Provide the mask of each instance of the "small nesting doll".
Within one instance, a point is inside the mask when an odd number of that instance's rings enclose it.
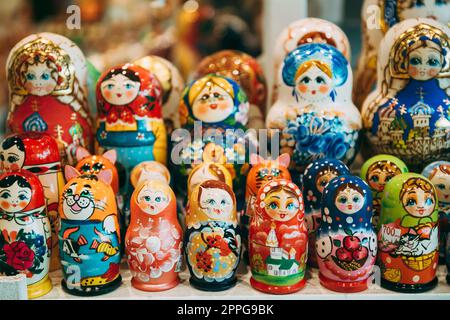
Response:
[[[65,174],[67,182],[64,188],[59,205],[59,213],[61,220],[61,227],[59,231],[59,245],[63,275],[62,286],[64,290],[74,295],[85,296],[97,295],[109,292],[117,288],[121,282],[121,277],[119,273],[120,263],[120,233],[117,209],[114,193],[111,186],[112,174],[110,170],[102,170],[97,175],[89,174],[80,174],[76,169],[70,166],[65,166]]]
[[[364,102],[362,110],[364,125],[369,143],[374,152],[391,154],[397,156],[405,162],[410,170],[417,171],[422,169],[426,164],[449,156],[450,141],[447,137],[450,133],[450,104],[449,95],[450,48],[449,41],[450,29],[446,26],[430,19],[409,19],[396,25],[389,30],[380,45],[378,64],[378,80],[376,89]]]
[[[352,73],[350,65],[343,54],[334,47],[326,44],[313,43],[301,45],[289,53],[281,66],[281,71],[283,83],[279,88],[289,89],[287,93],[279,96],[269,112],[266,121],[267,128],[281,130],[280,139],[281,152],[289,152],[293,158],[292,168],[296,168],[303,171],[310,162],[319,158],[329,158],[341,160],[348,165],[352,162],[359,149],[358,137],[361,126],[361,118],[359,112],[351,101]],[[290,94],[287,99],[286,94]]]
[[[261,186],[270,181],[277,179],[282,179],[291,180],[291,176],[288,169],[290,161],[290,157],[289,154],[282,154],[276,160],[269,159],[265,159],[257,154],[250,154],[250,160],[251,168],[248,173],[246,182],[245,203],[245,210],[240,220],[241,232],[245,248],[248,250],[248,234],[251,217],[255,214],[255,206],[256,196]],[[247,252],[246,250],[244,258],[248,258]]]
[[[238,203],[238,211],[244,208],[244,191],[245,177],[249,168],[247,150],[249,141],[245,131],[248,118],[249,106],[245,92],[236,82],[231,79],[215,75],[208,75],[190,83],[185,90],[179,108],[181,125],[184,129],[180,135],[173,135],[172,139],[175,143],[172,150],[172,160],[175,167],[173,171],[180,194],[186,197],[186,182],[189,174],[193,167],[202,162],[214,162],[224,165],[229,171],[232,177]],[[186,129],[191,135],[186,136]]]
[[[221,291],[232,287],[237,283],[236,271],[240,258],[241,238],[239,233],[236,209],[236,200],[232,189],[224,182],[213,180],[207,180],[196,186],[189,196],[189,210],[186,217],[186,230],[184,238],[186,260],[191,275],[190,280],[191,285],[200,290],[213,291]]]
[[[204,76],[211,73],[230,78],[237,82],[243,89],[246,93],[250,104],[248,119],[248,128],[263,129],[266,111],[267,91],[266,82],[262,67],[258,63],[255,58],[243,52],[235,50],[222,50],[206,57],[200,62],[196,72],[196,77]]]
[[[288,98],[290,95],[290,91],[281,85],[283,82],[280,72],[280,66],[285,58],[289,53],[300,45],[311,43],[324,43],[336,47],[345,57],[350,62],[351,50],[349,40],[343,31],[336,25],[328,21],[316,18],[305,18],[293,22],[281,32],[277,39],[274,51],[274,68],[275,82],[273,88],[273,92],[271,100],[272,104],[279,98]]]
[[[338,176],[351,174],[347,166],[339,160],[329,159],[328,158],[316,160],[307,166],[302,177],[302,188],[305,207],[305,219],[308,232],[308,264],[313,267],[318,267],[315,246],[316,233],[322,219],[321,208],[321,202],[323,190],[330,180]]]
[[[371,91],[377,80],[377,56],[381,41],[388,30],[398,23],[407,19],[416,18],[429,18],[440,22],[446,25],[450,20],[450,1],[444,0],[365,0],[361,10],[362,38],[362,50],[358,62],[355,76],[354,101],[356,105],[360,108],[365,99]]]
[[[450,238],[449,234],[450,228],[449,224],[450,212],[450,161],[436,161],[425,167],[422,174],[432,182],[435,188],[438,197],[439,213],[439,229],[440,233],[439,240],[439,263],[446,263],[450,271]]]
[[[145,291],[160,291],[174,288],[179,282],[178,274],[180,270],[182,258],[181,252],[182,246],[182,230],[177,218],[175,195],[167,183],[160,180],[147,180],[139,184],[134,191],[131,200],[131,218],[125,240],[126,256],[132,276],[131,283],[135,288]]]
[[[415,173],[406,173],[395,176],[385,186],[382,198],[378,237],[379,250],[378,261],[381,271],[381,286],[391,290],[403,292],[421,292],[434,288],[437,283],[436,271],[438,263],[438,201],[435,189],[432,183],[423,176]]]
[[[36,175],[39,179],[44,189],[44,194],[46,201],[47,216],[52,226],[51,257],[50,272],[60,268],[57,231],[59,227],[58,205],[60,196],[65,183],[61,165],[61,160],[56,140],[48,134],[39,132],[26,132],[21,134],[14,134],[7,137],[3,140],[0,150],[0,166],[4,172],[13,171],[20,169],[25,169]]]
[[[315,244],[319,271],[319,278],[322,286],[331,290],[341,292],[359,292],[367,289],[371,273],[376,260],[377,252],[377,237],[371,222],[372,212],[372,192],[366,183],[358,177],[349,175],[342,175],[331,180],[324,189],[321,203],[322,213],[322,221],[317,231]]]
[[[28,299],[36,298],[46,294],[53,288],[48,274],[50,266],[51,248],[51,226],[46,214],[46,209],[43,186],[35,175],[26,170],[20,170],[3,174],[0,178],[0,274],[9,276],[21,273],[26,274],[28,290]]]
[[[260,291],[275,294],[286,294],[298,291],[304,287],[306,282],[305,273],[307,258],[307,243],[308,239],[306,225],[304,221],[304,205],[301,190],[290,180],[282,179],[266,182],[257,193],[255,204],[255,212],[251,219],[249,238],[249,257],[252,276],[250,282],[253,287]]]
[[[161,57],[154,55],[149,55],[135,61],[134,64],[140,66],[154,74],[161,84],[162,94],[162,114],[165,124],[168,135],[175,129],[180,127],[178,108],[179,103],[184,87],[184,81],[178,69],[169,61]]]
[[[91,122],[87,100],[87,66],[85,57],[79,48],[70,40],[62,36],[51,33],[39,33],[27,37],[17,43],[10,53],[7,62],[7,73],[10,96],[10,109],[7,121],[8,128],[14,133],[33,131],[47,132],[59,141],[60,152],[64,163],[74,163],[75,151],[78,146],[83,146],[91,150],[93,141]]]
[[[127,64],[111,68],[102,74],[97,84],[97,102],[99,117],[99,121],[97,133],[97,139],[100,149],[115,149],[117,153],[117,160],[125,169],[126,175],[121,193],[125,194],[130,192],[130,174],[132,169],[141,162],[147,160],[155,160],[165,164],[167,155],[167,137],[161,111],[162,97],[162,91],[160,83],[154,75],[144,68],[131,64]]]
[[[369,186],[372,191],[373,201],[372,210],[373,208],[372,223],[375,229],[377,229],[381,210],[381,199],[384,188],[387,182],[388,182],[396,175],[408,172],[408,169],[405,163],[396,157],[384,154],[380,154],[369,159],[365,162],[361,168],[360,176]]]

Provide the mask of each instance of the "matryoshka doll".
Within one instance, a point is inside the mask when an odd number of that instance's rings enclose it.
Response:
[[[319,271],[319,277],[321,285],[330,290],[349,293],[362,291],[367,289],[376,259],[377,253],[377,237],[372,224],[372,193],[367,183],[358,177],[350,175],[342,175],[331,180],[326,186],[323,192],[321,204],[322,212],[322,221],[317,231],[315,244]]]
[[[278,99],[269,111],[266,121],[267,129],[281,129],[280,145],[281,151],[291,153],[293,160],[293,168],[303,171],[310,162],[320,158],[328,158],[341,160],[348,165],[352,162],[359,149],[358,137],[361,126],[361,118],[359,112],[351,101],[352,73],[350,65],[343,54],[334,47],[326,44],[313,43],[301,45],[287,55],[281,68],[283,84],[280,88],[280,95]],[[292,98],[287,99],[281,95],[281,87],[290,90]]]
[[[407,19],[416,18],[429,18],[440,22],[446,25],[450,20],[450,2],[446,0],[365,0],[363,4],[361,12],[362,31],[362,50],[358,62],[355,76],[354,87],[354,101],[358,108],[361,107],[365,99],[373,89],[377,79],[377,57],[380,43],[387,31],[398,23]]]
[[[108,69],[102,74],[97,84],[97,102],[99,118],[97,137],[99,148],[104,150],[115,149],[117,153],[117,162],[125,168],[125,178],[122,193],[130,192],[130,178],[131,170],[139,163],[146,160],[155,160],[165,165],[167,156],[167,137],[161,109],[162,101],[162,91],[160,83],[154,75],[144,68],[131,64],[125,64]]]
[[[437,285],[436,271],[438,264],[438,201],[435,189],[432,183],[423,176],[415,173],[406,173],[395,176],[385,186],[382,198],[378,237],[379,250],[378,261],[381,271],[381,286],[388,289],[401,292],[421,292],[430,290]]]
[[[372,223],[375,229],[377,229],[378,225],[381,208],[381,199],[384,188],[387,182],[388,182],[396,175],[408,172],[408,169],[405,163],[396,157],[385,154],[381,154],[368,159],[361,168],[360,176],[369,186],[372,191],[373,201],[372,210],[373,208]]]
[[[426,166],[422,172],[423,177],[424,176],[432,182],[435,188],[438,197],[439,221],[439,229],[440,233],[439,238],[439,262],[443,263],[447,262],[447,265],[450,271],[450,258],[448,250],[450,250],[449,224],[450,212],[450,161],[437,161]]]
[[[62,288],[69,293],[80,296],[92,296],[107,293],[117,288],[121,284],[120,267],[120,233],[117,208],[114,193],[111,186],[112,174],[110,170],[103,170],[96,174],[81,174],[74,168],[70,166],[65,166],[65,176],[67,181],[60,199],[59,212],[61,223],[59,234],[59,245],[63,275]]]
[[[91,122],[87,100],[87,66],[85,57],[79,48],[71,41],[63,36],[51,33],[40,33],[28,36],[15,45],[7,59],[7,72],[10,96],[10,109],[7,121],[7,126],[12,133],[19,133],[29,131],[47,132],[59,141],[60,153],[64,162],[74,163],[75,151],[78,145],[91,149],[93,140]]]
[[[134,61],[134,64],[140,66],[154,74],[161,84],[162,92],[162,114],[165,124],[168,135],[175,129],[180,127],[178,108],[179,103],[184,87],[184,81],[178,69],[169,61],[161,57],[154,55],[149,55]]]
[[[321,206],[322,193],[329,181],[336,177],[343,175],[349,175],[350,172],[347,166],[339,160],[325,158],[323,159],[319,159],[309,164],[306,168],[302,176],[302,189],[305,206],[305,219],[308,232],[308,264],[313,267],[318,267],[315,246],[316,233],[322,219]]]
[[[182,258],[181,252],[182,246],[182,230],[177,218],[175,195],[167,183],[160,180],[147,180],[139,184],[134,191],[131,200],[131,218],[125,240],[125,249],[128,263],[132,276],[131,283],[135,288],[145,291],[160,291],[174,288],[179,282],[178,274],[180,270]]]
[[[249,257],[252,274],[250,281],[251,285],[256,289],[263,292],[275,294],[286,294],[295,292],[303,288],[306,284],[305,273],[307,260],[308,240],[306,225],[304,219],[304,205],[301,190],[290,180],[282,179],[266,182],[257,193],[255,204],[255,212],[251,219],[249,237]]]
[[[195,77],[199,77],[211,74],[215,74],[230,78],[237,82],[243,89],[246,93],[250,104],[247,127],[255,129],[263,129],[265,125],[264,123],[266,111],[267,93],[266,81],[262,68],[255,58],[243,52],[235,50],[222,50],[206,57],[200,62],[195,73]]]
[[[190,274],[190,284],[198,289],[208,291],[222,291],[232,287],[237,283],[236,272],[240,258],[241,240],[236,211],[236,201],[233,191],[226,183],[214,180],[207,180],[196,186],[189,196],[189,210],[186,216],[186,229],[184,237],[184,244],[186,260]]]
[[[283,61],[288,54],[299,46],[304,44],[315,43],[321,43],[330,45],[336,47],[345,57],[349,62],[351,57],[351,50],[349,41],[346,35],[338,26],[328,21],[316,18],[305,18],[293,22],[281,32],[277,39],[274,51],[274,68],[275,82],[273,86],[273,91],[271,100],[272,104],[279,99],[290,99],[291,95],[291,89],[280,85],[284,82],[280,73],[280,67]]]
[[[181,125],[184,129],[189,130],[191,136],[186,137],[186,130],[181,130],[179,136],[176,131],[172,137],[174,143],[171,158],[175,167],[173,171],[180,194],[186,196],[186,184],[188,176],[193,167],[202,162],[214,162],[224,165],[229,171],[233,179],[234,190],[237,190],[238,210],[242,209],[244,205],[244,192],[245,176],[249,168],[246,150],[251,142],[246,134],[246,128],[249,106],[245,92],[236,82],[231,79],[216,75],[208,75],[190,83],[185,90],[179,108]]]
[[[14,134],[6,137],[1,144],[0,155],[0,167],[4,172],[13,171],[20,169],[25,169],[38,177],[43,187],[46,204],[46,210],[47,218],[50,220],[52,233],[51,244],[51,255],[50,272],[60,268],[57,232],[59,225],[58,204],[61,193],[65,183],[62,171],[61,160],[56,140],[48,134],[39,132],[26,132],[21,134]]]
[[[446,26],[430,19],[409,19],[396,25],[389,30],[380,45],[380,54],[378,60],[378,78],[377,87],[365,101],[362,110],[363,119],[368,141],[374,152],[391,154],[400,158],[406,163],[409,169],[415,171],[420,170],[428,163],[449,156],[450,142],[446,137],[450,132],[450,117],[447,112],[450,107],[449,93],[450,89],[448,85],[450,66],[450,48],[448,40],[450,29]]]
[[[14,172],[9,172],[0,176],[0,275],[12,276],[21,273],[26,275],[28,294],[28,299],[36,298],[47,294],[52,288],[52,284],[48,274],[50,266],[51,252],[51,226],[46,214],[46,206],[43,187],[38,178],[27,170],[19,170]]]

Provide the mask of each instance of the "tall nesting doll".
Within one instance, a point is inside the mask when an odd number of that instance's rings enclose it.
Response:
[[[6,173],[0,176],[0,274],[9,276],[21,273],[26,275],[29,299],[36,298],[46,294],[52,289],[52,284],[48,274],[50,266],[51,250],[51,226],[46,214],[46,206],[42,184],[35,175],[26,170],[18,170],[18,171]]]
[[[7,126],[12,133],[19,133],[29,131],[47,132],[58,140],[60,153],[64,163],[74,164],[75,151],[78,146],[82,146],[92,150],[93,141],[91,120],[87,103],[87,66],[85,57],[79,48],[70,40],[60,35],[49,33],[40,33],[28,36],[15,45],[9,54],[6,65],[10,96],[10,108],[7,120]]]
[[[198,289],[209,291],[222,291],[232,287],[237,283],[236,272],[240,258],[241,240],[236,211],[236,199],[232,190],[226,183],[214,180],[208,180],[198,184],[189,196],[189,209],[186,216],[186,231],[184,237],[185,256],[190,273],[190,284]]]
[[[131,219],[125,239],[126,254],[132,277],[131,283],[135,288],[145,291],[160,291],[173,288],[179,283],[178,272],[180,271],[182,258],[181,252],[182,248],[182,230],[177,218],[176,201],[175,195],[167,183],[160,180],[147,180],[139,184],[133,192],[131,200]]]
[[[252,276],[250,282],[253,287],[263,292],[275,294],[285,294],[295,292],[303,288],[306,282],[305,275],[307,256],[307,231],[304,219],[304,205],[301,190],[290,180],[282,179],[266,182],[258,191],[255,204],[255,212],[251,219],[249,239],[249,257]]]
[[[21,134],[13,134],[5,138],[0,147],[0,167],[5,172],[25,169],[36,175],[39,179],[43,187],[46,204],[47,216],[50,221],[52,233],[51,244],[51,257],[50,272],[60,268],[58,244],[58,235],[59,221],[58,208],[59,198],[65,183],[62,171],[61,160],[56,140],[48,134],[39,132],[26,132]]]
[[[332,179],[324,189],[321,203],[322,213],[322,220],[316,235],[316,251],[319,270],[319,276],[320,282],[324,287],[334,291],[343,292],[359,292],[367,289],[370,276],[373,270],[377,254],[377,237],[372,224],[372,192],[366,183],[358,177],[349,175],[344,175]]]
[[[338,160],[325,158],[323,159],[318,159],[307,166],[302,177],[302,185],[303,197],[305,205],[305,219],[308,232],[308,264],[313,267],[318,267],[315,246],[316,233],[322,220],[321,205],[322,193],[329,181],[338,176],[351,174],[348,168],[345,164]]]
[[[378,237],[379,247],[378,264],[381,269],[381,285],[388,289],[403,292],[420,292],[432,289],[437,285],[436,273],[438,262],[438,201],[435,189],[432,183],[423,176],[415,173],[405,173],[394,177],[385,186],[382,198]]]
[[[450,47],[449,42],[450,28],[431,19],[408,19],[396,25],[389,30],[380,45],[378,64],[378,80],[376,89],[367,98],[364,102],[362,110],[363,120],[367,135],[368,142],[375,153],[387,153],[398,157],[405,162],[409,169],[415,171],[421,171],[426,164],[450,156],[450,140],[446,138],[450,133],[450,116],[448,112],[450,108],[449,92],[450,64]]]
[[[110,170],[100,171],[97,175],[89,174],[81,174],[74,168],[66,165],[65,172],[67,183],[60,198],[59,213],[61,220],[61,226],[59,232],[59,245],[63,275],[62,286],[64,290],[72,294],[82,296],[92,296],[107,293],[117,288],[121,284],[120,267],[120,233],[117,209],[114,193],[111,186],[112,174]]]

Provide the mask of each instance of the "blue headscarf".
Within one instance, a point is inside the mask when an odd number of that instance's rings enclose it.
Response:
[[[326,158],[322,158],[314,161],[307,166],[302,177],[302,188],[305,206],[305,213],[307,214],[313,209],[319,209],[321,203],[322,193],[317,189],[316,184],[317,179],[321,176],[328,172],[334,172],[337,176],[346,175],[350,175],[350,172],[348,168],[343,162],[339,160]]]
[[[372,214],[372,193],[367,183],[360,178],[352,175],[342,175],[331,180],[327,185],[324,190],[321,203],[322,218],[321,225],[321,229],[326,231],[327,227],[330,230],[336,231],[340,229],[346,230],[363,229],[368,229],[372,228],[371,220]],[[351,214],[347,214],[342,212],[336,207],[335,202],[339,192],[343,190],[348,187],[349,187],[357,191],[362,195],[362,199],[360,201],[364,202],[360,210]]]
[[[289,86],[294,87],[293,94],[298,100],[295,90],[296,74],[301,65],[308,61],[314,60],[318,60],[330,66],[334,87],[338,87],[344,84],[348,77],[348,62],[343,54],[333,46],[325,44],[313,43],[309,44],[305,44],[298,47],[289,53],[284,60],[282,72],[283,81]],[[335,100],[336,93],[334,89],[333,89],[330,95],[333,101]]]

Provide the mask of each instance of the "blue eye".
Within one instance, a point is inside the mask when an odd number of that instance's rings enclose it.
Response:
[[[441,190],[445,190],[445,185],[443,184],[439,184],[438,183],[437,188]]]
[[[360,200],[360,198],[358,197],[354,197],[353,200],[354,203],[358,203]]]
[[[413,199],[408,199],[406,205],[409,206],[414,206],[416,205],[416,201]]]
[[[422,62],[420,58],[414,57],[410,59],[410,64],[413,65],[418,65],[422,64]]]
[[[36,79],[35,75],[31,73],[27,73],[26,75],[26,79],[29,80],[34,80]]]
[[[379,181],[379,177],[376,175],[375,175],[371,177],[370,180],[376,183]]]
[[[278,205],[274,202],[273,202],[269,204],[269,208],[273,210],[277,209],[278,207]]]
[[[280,170],[275,168],[271,170],[272,175],[275,177],[279,176],[280,174]]]
[[[89,191],[85,190],[84,190],[79,194],[82,196],[89,196],[90,195]]]
[[[224,201],[223,199],[221,202],[221,205],[225,205],[226,203],[225,199]]]
[[[106,88],[110,90],[113,89],[114,85],[113,84],[109,84],[105,87],[108,87]]]
[[[7,199],[11,197],[11,195],[7,192],[4,193],[0,196],[4,199]]]
[[[155,201],[159,203],[160,201],[161,203],[161,198],[160,197],[156,197],[155,200]]]
[[[345,197],[340,197],[338,200],[339,203],[343,204],[347,203],[347,198]]]
[[[132,84],[127,83],[125,86],[126,89],[129,90],[134,87]]]
[[[290,211],[295,209],[296,208],[294,204],[295,203],[289,203],[286,207],[289,211],[290,209]]]
[[[427,63],[428,63],[429,66],[436,67],[440,65],[440,64],[439,60],[432,58],[430,58]]]
[[[307,84],[312,80],[308,77],[305,77],[300,81],[303,83]]]
[[[433,202],[432,198],[427,198],[429,199],[426,199],[425,203],[427,206],[431,206],[433,203]]]
[[[24,195],[22,194],[21,195],[20,194],[18,198],[20,199],[18,200],[25,200],[28,198]]]
[[[210,199],[206,202],[212,205],[215,205],[216,203],[217,202],[213,199]]]
[[[49,80],[50,79],[50,75],[48,73],[44,73],[41,75],[41,79],[45,80]]]
[[[152,199],[151,198],[150,196],[144,196],[144,200],[148,202]]]
[[[325,80],[321,77],[317,77],[316,80],[317,83],[320,84],[325,83]]]

